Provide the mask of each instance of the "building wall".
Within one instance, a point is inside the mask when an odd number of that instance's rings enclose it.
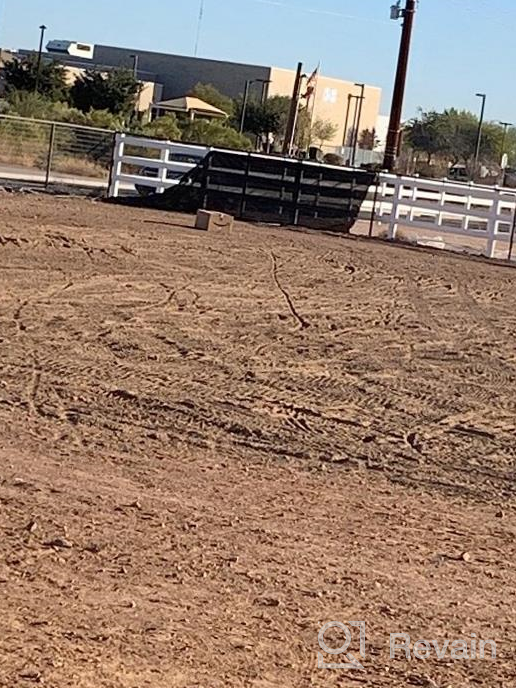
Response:
[[[379,142],[375,150],[384,151],[386,146],[387,139],[389,126],[390,117],[385,115],[379,115],[377,120],[376,131],[376,135]]]
[[[268,79],[271,70],[267,67],[227,62],[182,56],[172,55],[105,46],[95,46],[93,63],[122,67],[132,68],[134,63],[133,55],[138,54],[138,71],[153,73],[156,81],[163,85],[162,99],[171,99],[186,95],[199,82],[212,84],[223,93],[232,97],[238,97],[243,93],[246,80],[263,79]]]
[[[339,128],[333,140],[326,142],[326,146],[342,146],[345,140],[346,117],[348,108],[348,95],[360,95],[360,88],[350,82],[323,76],[319,76],[315,96],[314,118],[319,118],[333,122]],[[375,129],[379,113],[381,97],[381,89],[372,86],[366,85],[360,125],[360,130]],[[284,96],[292,96],[295,80],[295,72],[290,70],[271,68],[271,83],[269,87],[269,96],[279,95]],[[356,100],[352,102],[348,119],[347,133],[348,137],[352,134]]]
[[[223,93],[232,97],[242,96],[247,80],[270,80],[267,90],[268,95],[292,96],[296,71],[271,67],[236,63],[107,46],[97,45],[94,50],[93,59],[85,62],[84,58],[47,53],[45,57],[57,59],[73,70],[92,69],[108,70],[114,68],[134,69],[136,54],[138,58],[138,76],[145,85],[140,101],[140,110],[144,111],[151,102],[184,96],[198,83],[210,83]],[[334,123],[339,128],[333,140],[326,142],[326,146],[341,147],[346,139],[345,124],[348,105],[348,95],[358,95],[361,90],[351,82],[320,75],[316,94],[314,116]],[[365,91],[360,130],[376,128],[382,89],[367,85]],[[261,82],[251,85],[251,97],[261,97],[263,87]],[[347,138],[353,131],[354,101],[347,127]],[[154,83],[154,90],[149,84]]]

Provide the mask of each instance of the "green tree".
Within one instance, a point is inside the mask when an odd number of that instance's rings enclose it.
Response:
[[[435,157],[452,164],[462,163],[467,166],[471,166],[475,155],[478,133],[479,121],[476,115],[467,111],[460,111],[452,108],[440,113],[434,111],[426,112],[420,111],[419,115],[410,122],[404,131],[404,143],[415,151],[424,154],[429,165]],[[480,153],[481,160],[488,164],[498,163],[500,158],[503,135],[503,130],[500,125],[488,122],[483,125]],[[512,139],[510,135],[507,140],[509,145]]]
[[[123,130],[125,126],[122,116],[112,114],[106,110],[91,110],[86,113],[71,107],[65,102],[55,102],[38,94],[22,91],[15,91],[9,97],[7,110],[8,114],[29,118],[45,119],[54,121],[115,130]]]
[[[320,118],[317,118],[311,127],[311,141],[321,146],[334,139],[338,131],[338,125],[329,120],[324,120]]]
[[[448,137],[450,134],[449,126],[446,126],[442,115],[434,111],[424,112],[420,110],[418,116],[409,122],[404,131],[404,142],[416,151],[424,153],[427,158],[427,163],[430,164],[434,156],[438,154],[443,154],[448,145]]]
[[[273,96],[262,103],[255,100],[249,100],[246,109],[246,115],[244,125],[244,129],[247,133],[262,137],[272,134],[277,146],[283,142],[285,136],[291,100],[289,97],[277,96]],[[231,121],[231,125],[235,128],[239,128],[243,103],[243,98],[235,100],[235,113]]]
[[[296,126],[296,131],[294,139],[294,142],[298,149],[303,150],[307,149],[311,143],[315,143],[312,138],[311,129],[312,124],[311,115],[307,109],[308,108],[301,108],[298,114]]]
[[[216,120],[197,119],[187,124],[183,130],[182,137],[182,141],[242,150],[250,150],[252,146],[249,139],[228,125]]]
[[[15,59],[5,64],[2,70],[2,74],[6,90],[8,95],[18,92],[37,92],[42,96],[55,101],[64,99],[67,89],[65,71],[62,65],[54,61],[49,61],[43,58],[41,61],[38,79],[38,55],[32,54],[25,59]]]
[[[223,94],[211,84],[198,83],[192,90],[189,95],[198,98],[211,105],[218,108],[226,113],[230,118],[234,116],[235,112],[235,103],[232,98]]]
[[[276,135],[281,133],[281,116],[279,112],[269,107],[268,102],[262,103],[252,101],[247,104],[244,125],[244,130],[257,136],[272,133]]]
[[[142,133],[147,136],[154,138],[168,140],[180,140],[183,135],[176,116],[172,113],[162,117],[158,118],[142,127]]]
[[[365,129],[360,132],[359,140],[358,145],[360,149],[369,150],[374,150],[377,145],[378,145],[379,141],[376,135],[376,131],[373,127],[373,129]]]
[[[117,69],[104,73],[94,70],[88,70],[78,78],[70,90],[70,103],[76,108],[84,112],[92,110],[106,110],[116,115],[129,115],[134,109],[136,97],[139,92],[140,84],[131,71],[126,69]]]

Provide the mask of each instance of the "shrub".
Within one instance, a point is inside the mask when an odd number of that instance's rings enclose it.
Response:
[[[241,134],[236,130],[217,120],[207,120],[199,119],[189,123],[184,129],[182,136],[182,141],[212,146],[218,146],[228,148],[243,150],[251,150],[252,146],[251,141],[245,136]]]

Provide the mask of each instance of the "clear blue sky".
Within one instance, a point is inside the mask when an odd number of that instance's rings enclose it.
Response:
[[[308,70],[321,61],[324,74],[381,86],[384,90],[383,112],[388,113],[400,33],[399,25],[389,20],[389,9],[393,0],[206,0],[199,55],[207,57],[293,68],[300,59]],[[418,107],[439,109],[450,106],[477,110],[479,104],[474,92],[488,93],[487,118],[516,122],[516,89],[514,85],[514,32],[516,28],[516,0],[420,0],[406,102],[405,115],[412,116]],[[3,47],[36,48],[41,24],[49,26],[47,38],[59,38],[184,54],[193,54],[200,0],[89,0],[83,3],[64,0],[0,0],[0,43]]]

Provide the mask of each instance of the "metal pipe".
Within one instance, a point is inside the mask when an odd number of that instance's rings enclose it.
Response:
[[[56,124],[52,123],[50,131],[49,146],[47,160],[46,172],[45,183],[45,187],[49,187],[51,170],[52,165],[55,142]]]

